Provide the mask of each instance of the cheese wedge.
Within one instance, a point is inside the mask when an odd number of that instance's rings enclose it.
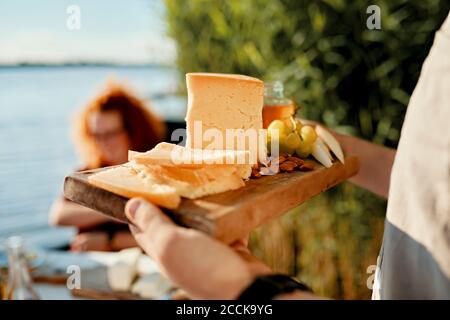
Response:
[[[258,79],[241,75],[209,73],[187,73],[186,79],[188,94],[188,104],[186,117],[187,133],[186,146],[195,149],[215,149],[250,150],[252,154],[252,159],[259,159],[258,150],[264,145],[258,136],[259,130],[263,128],[262,121],[262,115],[264,88],[263,82]],[[227,129],[238,129],[246,132],[242,136],[245,140],[240,143],[235,139],[227,138]],[[220,133],[222,141],[217,141],[215,133]],[[255,136],[246,133],[255,132]]]
[[[118,166],[89,176],[88,180],[91,184],[109,191],[129,198],[136,197],[141,197],[157,205],[170,209],[177,208],[181,199],[174,188],[163,183],[155,177],[144,179],[138,176],[139,172],[129,166]]]

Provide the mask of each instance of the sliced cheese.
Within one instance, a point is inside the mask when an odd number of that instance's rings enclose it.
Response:
[[[249,156],[249,151],[243,150],[239,151],[231,150],[209,150],[193,149],[187,148],[173,144],[163,142],[159,144],[153,149],[144,153],[129,151],[129,160],[141,165],[156,165],[177,167],[176,173],[183,173],[183,171],[177,169],[202,169],[207,170],[207,167],[217,173],[217,170],[236,170],[238,175],[243,179],[248,179],[251,174],[251,164],[235,164],[233,163],[248,162]]]
[[[118,166],[89,176],[88,180],[91,184],[109,191],[129,198],[136,197],[142,197],[159,206],[171,209],[178,207],[180,200],[180,196],[177,194],[175,189],[163,183],[156,177],[145,179],[143,179],[137,175],[140,173],[129,166]]]
[[[138,175],[147,175],[159,177],[160,181],[164,181],[168,179],[180,180],[195,186],[201,185],[224,176],[228,176],[238,172],[235,166],[225,166],[215,165],[205,166],[201,168],[181,168],[173,166],[145,165],[136,164],[132,167],[141,171]]]
[[[244,186],[245,184],[243,180],[236,174],[232,174],[228,176],[223,176],[200,185],[194,186],[186,182],[185,181],[167,178],[167,183],[175,189],[179,195],[186,198],[193,199],[199,198],[204,196],[223,192],[231,190],[235,190]]]
[[[139,176],[144,179],[157,177],[165,184],[175,189],[177,194],[183,197],[193,199],[208,195],[237,189],[245,185],[239,174],[241,174],[236,166],[214,165],[206,166],[202,168],[193,168],[189,169],[170,166],[146,165],[134,165],[134,168],[139,172]]]
[[[252,164],[260,157],[257,151],[262,150],[264,144],[259,137],[259,131],[262,127],[262,115],[264,86],[261,80],[243,75],[208,73],[187,73],[186,77],[188,96],[188,105],[186,119],[187,131],[186,146],[196,149],[216,149],[251,150]],[[239,143],[232,135],[227,138],[227,129],[241,130],[243,140]],[[221,134],[218,142],[216,133]],[[252,136],[251,131],[257,135]]]
[[[129,161],[134,161],[139,164],[175,165],[181,167],[201,167],[205,165],[220,164],[247,164],[249,160],[249,151],[245,150],[207,150],[189,148],[169,143],[163,142],[160,143],[151,150],[144,153],[129,151]]]

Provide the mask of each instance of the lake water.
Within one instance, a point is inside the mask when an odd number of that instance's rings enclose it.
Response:
[[[62,191],[63,177],[79,165],[70,138],[70,120],[75,111],[97,92],[107,77],[113,75],[120,80],[125,80],[142,97],[151,99],[153,109],[165,119],[174,120],[183,119],[185,112],[185,99],[164,95],[177,89],[178,75],[175,69],[152,67],[91,67],[38,67],[0,68],[0,240],[12,234],[25,234],[45,238],[48,233],[63,232],[62,229],[48,228],[47,223],[49,208],[52,202]]]

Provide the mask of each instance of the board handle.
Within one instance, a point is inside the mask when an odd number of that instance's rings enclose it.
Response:
[[[79,179],[75,176],[66,176],[64,184],[64,196],[68,199],[76,203],[95,210],[112,218],[119,222],[130,224],[130,222],[125,215],[124,209],[128,199],[124,197],[93,186],[86,181]]]

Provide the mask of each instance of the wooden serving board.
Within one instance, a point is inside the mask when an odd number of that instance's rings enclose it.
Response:
[[[251,231],[268,220],[276,217],[296,207],[315,196],[355,175],[360,167],[356,156],[348,156],[345,160],[345,166],[337,161],[328,169],[316,163],[314,170],[307,172],[296,171],[289,173],[281,173],[271,176],[265,176],[258,179],[250,179],[245,186],[237,190],[230,191],[193,200],[187,199],[182,200],[179,208],[170,212],[166,211],[178,224],[200,230],[226,243],[230,243],[246,235]],[[120,221],[128,223],[124,213],[124,208],[128,199],[89,184],[87,179],[90,175],[106,168],[73,173],[65,178],[64,193],[67,198],[77,203],[99,211]]]

